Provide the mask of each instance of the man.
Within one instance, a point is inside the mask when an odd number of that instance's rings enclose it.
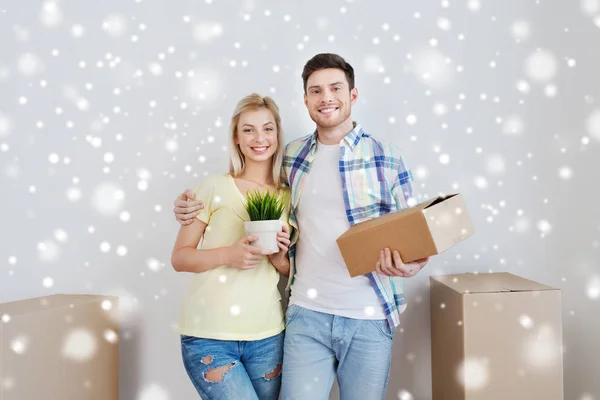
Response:
[[[404,264],[398,253],[383,248],[375,267],[377,271],[351,279],[335,240],[352,225],[407,207],[412,195],[412,177],[396,147],[380,143],[351,120],[351,110],[358,97],[352,66],[336,54],[318,54],[306,63],[302,75],[305,93],[304,101],[311,118],[318,125],[315,133],[293,141],[286,146],[283,169],[292,192],[290,223],[294,228],[290,250],[291,271],[288,286],[292,290],[287,313],[283,368],[282,399],[327,399],[334,379],[338,378],[341,400],[384,399],[390,368],[394,328],[399,324],[400,314],[406,306],[401,279],[414,276],[427,263],[426,259]],[[175,213],[181,224],[194,217],[201,205],[187,200],[188,191],[175,202]]]

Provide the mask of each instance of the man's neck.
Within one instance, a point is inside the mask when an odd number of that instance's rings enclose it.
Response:
[[[327,145],[332,145],[339,144],[344,137],[355,128],[354,127],[351,116],[348,119],[336,127],[330,128],[317,127],[317,136],[320,143]]]

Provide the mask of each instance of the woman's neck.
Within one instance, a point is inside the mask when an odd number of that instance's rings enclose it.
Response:
[[[270,162],[253,163],[251,162],[246,164],[245,168],[235,177],[242,179],[254,182],[262,186],[271,186],[274,184],[273,179],[272,166]]]

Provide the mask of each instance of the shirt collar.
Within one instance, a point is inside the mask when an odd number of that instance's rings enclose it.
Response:
[[[353,129],[339,142],[340,146],[347,145],[352,152],[358,144],[360,140],[363,135],[363,131],[361,125],[354,121],[353,122]],[[317,129],[313,134],[310,139],[310,145],[311,152],[313,152],[317,143]]]

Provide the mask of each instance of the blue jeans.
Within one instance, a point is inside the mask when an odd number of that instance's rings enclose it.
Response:
[[[200,338],[182,335],[181,339],[182,355],[185,368],[201,399],[206,400],[278,400],[281,384],[281,367],[283,356],[283,348],[284,332],[265,339],[253,341],[231,341]]]
[[[286,313],[286,332],[284,346],[283,377],[281,392],[283,400],[327,400],[335,377],[337,376],[340,392],[340,398],[344,400],[380,400],[385,398],[391,360],[393,333],[385,320],[364,320],[348,318],[314,311],[292,304]]]

